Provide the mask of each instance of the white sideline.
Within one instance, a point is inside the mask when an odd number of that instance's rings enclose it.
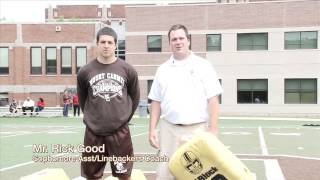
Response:
[[[262,151],[262,155],[269,155],[267,147],[264,136],[261,126],[260,125],[258,129],[259,131],[259,138],[260,146]]]
[[[271,159],[266,159],[268,160],[264,160],[265,169],[266,177],[269,180],[285,180],[284,176],[277,160]]]
[[[5,171],[19,167],[24,166],[26,165],[36,163],[34,161],[30,161],[28,162],[22,163],[8,167],[0,169],[0,172]],[[57,157],[62,156],[68,154],[66,153],[61,153],[59,154],[54,155],[52,156]]]

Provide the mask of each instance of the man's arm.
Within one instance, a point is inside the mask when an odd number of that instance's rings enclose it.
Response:
[[[155,148],[159,149],[160,147],[158,139],[157,131],[156,129],[158,122],[160,118],[161,109],[160,108],[160,102],[158,101],[152,101],[151,106],[151,115],[149,129],[149,141],[150,145],[154,147]]]
[[[82,82],[80,76],[79,78],[80,74],[80,71],[77,77],[77,93],[79,101],[79,104],[81,108],[82,112],[84,112],[85,104],[87,97],[88,93],[87,90],[88,92],[86,85]]]
[[[131,77],[132,79],[130,81],[128,89],[128,93],[132,101],[132,112],[129,118],[129,120],[131,119],[135,112],[138,106],[140,98],[140,90],[138,76],[137,72],[134,69],[133,73],[134,72]]]
[[[209,120],[209,132],[213,133],[215,135],[219,134],[218,133],[218,122],[219,106],[219,101],[218,96],[214,96],[209,99],[208,100],[208,104]]]

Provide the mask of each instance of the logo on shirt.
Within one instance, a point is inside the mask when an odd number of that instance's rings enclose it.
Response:
[[[114,162],[115,168],[116,166],[116,171],[114,172],[119,173],[123,173],[127,172],[127,169],[123,166],[125,165],[121,162]]]
[[[106,100],[107,101],[109,101],[117,96],[123,97],[122,96],[122,90],[124,85],[124,81],[123,77],[113,73],[100,73],[91,78],[89,82],[90,82],[90,85],[93,91],[93,96],[98,96]]]

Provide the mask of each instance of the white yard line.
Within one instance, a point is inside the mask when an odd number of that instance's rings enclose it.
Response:
[[[289,155],[277,154],[269,155],[253,154],[234,154],[237,156],[249,156],[264,157],[273,158],[273,157],[277,158],[275,157],[282,157],[297,158],[302,159],[315,160],[319,160],[320,162],[320,158],[314,157],[299,156],[293,155]]]
[[[53,131],[61,131],[70,130],[84,128],[82,127],[71,127],[69,128],[62,129],[56,130],[51,130],[41,131],[37,131],[31,132],[33,131],[28,131],[23,133],[11,135],[4,136],[0,136],[0,138],[5,138],[24,135],[34,134],[43,133],[47,133]]]
[[[284,136],[301,136],[301,133],[283,133],[275,132],[271,132],[270,135]]]
[[[135,137],[147,134],[150,132],[148,131],[138,134],[130,136],[133,137],[131,138]]]
[[[266,177],[269,180],[285,180],[284,176],[277,160],[264,160],[265,169]]]
[[[33,162],[35,161],[31,161],[23,163],[22,163],[8,167],[0,169],[0,172],[6,171],[12,169],[23,166],[31,164],[35,163]]]
[[[264,136],[261,126],[259,126],[258,131],[259,129],[259,134],[260,146],[262,150],[262,155],[269,155],[267,147]]]
[[[219,119],[224,119],[229,120],[227,119],[236,120],[234,119],[241,120],[278,120],[295,121],[320,121],[320,119],[312,118],[293,118],[277,117],[219,117]]]
[[[3,168],[0,169],[0,172],[5,171],[16,168],[31,164],[36,163],[34,161],[30,161],[28,162],[22,163],[15,165]],[[59,153],[61,154],[52,155],[55,157],[63,156],[64,155],[69,154],[67,153]]]

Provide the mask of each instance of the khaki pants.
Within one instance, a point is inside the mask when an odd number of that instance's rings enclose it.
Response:
[[[207,123],[201,123],[190,125],[184,125],[182,126],[169,123],[167,120],[160,120],[160,156],[166,156],[170,158],[174,153],[180,146],[181,145],[192,138],[192,136],[193,136],[199,132],[204,132],[207,128]],[[161,162],[158,167],[157,172],[157,180],[174,180],[174,178],[169,171],[168,162]]]

